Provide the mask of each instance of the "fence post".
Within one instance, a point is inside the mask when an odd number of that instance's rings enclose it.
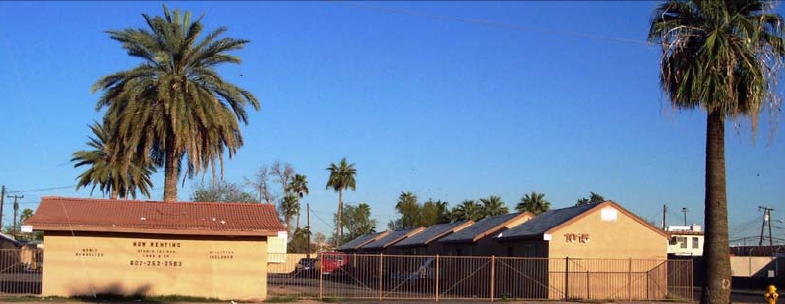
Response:
[[[490,283],[490,299],[492,303],[494,300],[494,295],[495,275],[495,256],[493,255],[492,254],[491,258]]]
[[[379,271],[379,300],[382,301],[383,299],[383,253],[380,253],[379,258],[380,256]]]
[[[324,299],[324,271],[322,271],[322,267],[324,267],[324,254],[321,252],[316,255],[316,258],[319,262],[319,299]]]
[[[319,297],[320,299],[324,299],[323,292],[323,273],[324,257],[323,253],[318,253],[317,258],[319,265],[318,274],[319,272]]]
[[[590,273],[588,269],[586,272],[586,300],[590,300],[591,299],[590,294],[590,289],[591,291],[590,284]]]
[[[565,276],[564,283],[565,281],[564,294],[565,299],[566,301],[569,297],[569,257],[565,257]]]
[[[435,258],[435,299],[437,303],[439,300],[439,255],[437,254]]]
[[[628,284],[627,282],[628,290],[628,300],[632,301],[632,283],[631,285],[632,277],[631,275],[632,271],[632,258],[629,258],[628,269]]]

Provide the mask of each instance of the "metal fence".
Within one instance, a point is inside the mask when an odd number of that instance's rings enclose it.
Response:
[[[32,249],[24,247],[20,249],[0,249],[0,294],[27,294],[36,295],[41,293],[42,270],[43,264],[43,252],[39,249]]]
[[[558,299],[581,300],[692,300],[693,292],[692,260],[585,259],[565,258],[559,259],[507,257],[432,256],[340,254],[341,262],[337,264],[325,260],[337,260],[336,253],[314,256],[316,263],[311,265],[307,260],[298,266],[299,258],[286,259],[284,268],[293,270],[283,273],[269,273],[268,278],[268,296],[291,296],[307,298],[386,299],[422,299],[426,300],[455,299],[530,299],[535,300]]]

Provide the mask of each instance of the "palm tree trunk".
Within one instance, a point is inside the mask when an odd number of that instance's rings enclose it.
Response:
[[[337,216],[337,231],[336,248],[339,247],[342,241],[342,211],[343,207],[342,198],[342,193],[343,189],[339,189],[339,200]]]
[[[178,164],[179,158],[173,148],[167,148],[166,154],[165,165],[164,202],[177,202],[177,190],[178,168]],[[166,144],[173,146],[175,142],[171,141]]]
[[[110,196],[111,201],[112,200],[117,200],[118,196],[118,190],[116,188],[112,188]]]
[[[704,254],[705,272],[701,304],[726,304],[730,302],[730,289],[731,285],[727,212],[726,181],[724,144],[725,122],[725,116],[714,109],[707,117],[705,199],[704,215],[706,228],[705,233]]]
[[[300,204],[300,200],[298,197],[297,201],[298,211],[296,215],[296,228],[299,229],[300,227],[300,215],[301,211]]]

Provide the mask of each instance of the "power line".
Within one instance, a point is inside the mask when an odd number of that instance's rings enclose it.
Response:
[[[55,190],[59,190],[71,188],[74,188],[78,185],[71,185],[69,186],[64,186],[45,188],[36,189],[22,190],[12,190],[6,191],[9,193],[31,192],[38,192]]]
[[[465,18],[439,14],[425,13],[411,10],[401,9],[396,9],[370,5],[353,2],[333,1],[328,1],[329,3],[368,10],[379,11],[394,14],[399,14],[438,20],[447,20],[506,29],[521,32],[533,32],[543,34],[568,36],[572,37],[612,41],[616,42],[640,44],[651,45],[648,41],[634,39],[603,36],[574,32],[552,30],[548,29],[517,25],[475,18]]]

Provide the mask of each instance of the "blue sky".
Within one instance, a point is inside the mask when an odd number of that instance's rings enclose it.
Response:
[[[660,223],[662,204],[669,204],[668,222],[682,223],[680,208],[688,207],[688,222],[703,224],[705,113],[698,111],[673,111],[661,94],[658,79],[659,48],[645,43],[649,18],[657,2],[319,2],[201,2],[171,2],[168,6],[203,14],[207,30],[227,25],[228,36],[252,40],[244,50],[234,53],[245,60],[241,65],[221,67],[224,77],[258,96],[263,110],[250,113],[250,124],[242,129],[246,144],[234,158],[225,162],[225,179],[235,183],[252,176],[260,166],[277,160],[290,163],[310,181],[313,228],[328,233],[338,194],[324,188],[328,174],[324,168],[344,157],[357,165],[357,190],[344,194],[347,203],[368,202],[381,230],[396,216],[393,206],[401,191],[413,191],[422,201],[431,198],[455,203],[499,194],[510,208],[528,191],[544,192],[554,208],[567,207],[594,190],[643,217]],[[75,178],[82,170],[69,162],[73,152],[87,148],[88,125],[103,114],[94,110],[97,97],[88,89],[99,77],[137,65],[104,30],[144,26],[141,14],[161,15],[161,2],[1,2],[0,7],[0,114],[1,141],[0,182],[23,196],[21,208],[35,208],[43,195],[91,197],[89,189],[74,191]],[[785,194],[784,128],[764,112],[756,138],[751,134],[749,121],[742,121],[739,129],[729,122],[726,143],[729,210],[733,236],[754,236],[761,217],[757,205],[774,207],[773,218],[782,220]],[[162,199],[163,175],[156,173],[153,199]],[[192,180],[177,192],[180,200],[190,199]],[[11,202],[7,198],[3,218],[6,224],[12,220]],[[779,237],[785,236],[785,229],[774,228]]]

